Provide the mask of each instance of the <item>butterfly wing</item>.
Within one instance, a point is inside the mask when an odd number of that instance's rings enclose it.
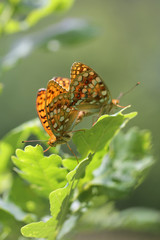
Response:
[[[45,107],[46,105],[46,112],[48,123],[52,131],[56,137],[61,136],[66,132],[73,128],[74,124],[76,121],[78,113],[78,111],[72,108],[70,102],[69,92],[64,89],[56,80],[57,79],[53,79],[51,80],[50,80],[47,87],[46,102]]]
[[[36,102],[36,109],[40,120],[42,124],[42,125],[47,133],[51,136],[53,135],[53,134],[50,128],[48,123],[46,114],[45,103],[46,89],[42,88],[38,90]]]
[[[58,77],[54,77],[56,78],[53,78],[59,85],[67,91],[69,91],[70,87],[70,79],[66,78]]]
[[[56,78],[55,79],[56,83],[57,82],[64,88],[68,91],[70,90],[70,86],[71,80],[67,78],[64,78],[58,77]],[[89,114],[88,113],[83,111],[79,111],[75,124],[77,124],[82,121],[83,117],[86,116],[91,115]],[[71,119],[70,122],[72,122]],[[73,113],[72,116],[73,118]]]
[[[107,87],[99,76],[93,69],[88,66],[84,64],[79,62],[76,62],[72,64],[70,76],[71,75],[70,93],[71,99],[73,105],[76,109],[81,110],[97,111],[97,109],[102,109],[100,108],[104,105],[111,104],[112,100],[109,89]]]

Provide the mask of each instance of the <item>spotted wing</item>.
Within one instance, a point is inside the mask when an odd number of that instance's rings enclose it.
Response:
[[[56,80],[57,79],[53,79],[51,80],[50,80],[47,87],[46,102],[46,112],[48,123],[52,131],[56,137],[59,136],[63,135],[63,133],[68,131],[73,128],[74,124],[76,121],[78,113],[78,111],[72,108],[70,102],[69,92],[64,89]]]
[[[58,77],[56,78],[55,79],[56,83],[57,82],[64,88],[68,91],[70,90],[70,84],[71,80],[67,78],[64,78]],[[76,122],[74,123],[77,124],[79,123],[84,119],[82,118],[91,114],[86,111],[82,111],[84,110],[80,111],[79,111]],[[73,114],[72,115],[73,117]],[[70,121],[71,123],[71,120]]]
[[[67,91],[69,91],[70,87],[70,79],[66,78],[58,77],[54,77],[56,78],[52,78],[61,86],[63,87],[61,88],[63,88]]]
[[[70,93],[72,104],[77,108],[75,109],[84,110],[91,110],[101,108],[101,107],[105,101],[106,105],[108,103],[110,104],[112,100],[111,97],[109,89],[107,87],[103,81],[95,71],[91,68],[84,64],[79,62],[74,62],[71,68],[71,74],[70,72],[71,78]]]
[[[41,90],[40,88],[37,94],[36,105],[36,109],[40,120],[42,124],[42,125],[47,133],[51,136],[53,135],[53,134],[49,126],[46,114],[45,103],[46,89],[42,88]]]

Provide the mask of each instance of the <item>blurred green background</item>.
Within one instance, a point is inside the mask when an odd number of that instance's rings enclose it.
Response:
[[[2,137],[9,131],[22,123],[37,117],[35,105],[37,90],[42,87],[46,87],[48,80],[55,76],[69,77],[71,64],[75,61],[80,61],[90,66],[102,77],[109,88],[114,99],[122,92],[127,90],[140,80],[140,86],[121,99],[121,105],[133,105],[128,111],[138,111],[138,116],[130,122],[125,130],[133,126],[137,126],[142,129],[149,129],[153,137],[153,152],[157,160],[157,162],[152,169],[144,183],[126,199],[120,201],[117,205],[120,209],[132,206],[144,206],[152,208],[160,209],[160,192],[159,188],[160,176],[160,165],[159,161],[160,151],[160,132],[158,127],[160,120],[159,106],[160,84],[159,76],[160,70],[159,66],[160,62],[160,1],[138,0],[130,1],[132,0],[101,0],[97,1],[93,0],[77,0],[67,12],[53,14],[37,23],[34,27],[27,31],[29,35],[48,27],[52,24],[67,18],[79,18],[82,20],[87,20],[92,26],[90,30],[90,36],[87,40],[83,41],[83,35],[76,39],[67,39],[63,43],[63,35],[58,41],[58,37],[47,46],[53,51],[46,50],[46,46],[37,47],[32,53],[18,62],[14,68],[8,69],[2,69],[0,77],[4,87],[0,97],[0,110],[1,108],[0,123],[1,128],[0,137]],[[9,52],[11,43],[17,44],[20,38],[25,36],[26,32],[10,35],[3,35],[0,42],[0,48],[1,62],[5,62],[3,56]],[[17,51],[12,55],[16,57]],[[87,123],[83,122],[83,128]]]

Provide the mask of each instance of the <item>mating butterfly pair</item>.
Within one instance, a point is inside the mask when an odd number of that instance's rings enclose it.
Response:
[[[114,106],[118,106],[119,101],[112,99],[109,90],[102,80],[94,70],[82,63],[78,63],[74,62],[72,66],[70,75],[72,79],[56,77],[50,80],[47,86],[47,89],[39,89],[37,96],[36,104],[38,115],[43,126],[46,132],[49,134],[50,138],[48,142],[49,146],[55,146],[58,144],[66,143],[70,140],[73,127],[82,120],[83,117],[97,112],[102,114],[109,113]]]

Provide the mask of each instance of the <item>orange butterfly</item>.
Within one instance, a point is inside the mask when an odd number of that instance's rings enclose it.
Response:
[[[112,99],[110,92],[108,88],[103,81],[95,71],[91,68],[84,64],[79,62],[74,62],[71,68],[71,78],[70,93],[71,101],[77,110],[86,110],[86,112],[91,113],[101,112],[101,114],[108,113],[110,112],[113,107],[117,106],[123,108],[122,106],[118,105],[120,100],[116,99]]]
[[[65,78],[52,78],[54,79],[50,80],[47,86],[47,89],[41,88],[43,89],[39,89],[37,96],[36,103],[37,112],[43,126],[47,133],[49,134],[50,138],[48,142],[49,146],[56,146],[57,144],[61,144],[66,143],[70,140],[71,136],[71,131],[76,123],[76,120],[78,116],[79,111],[75,109],[73,109],[70,105],[70,101],[68,89],[69,89],[69,84],[70,80]],[[66,88],[62,87],[66,84]]]
[[[119,105],[119,99],[127,93],[131,91],[134,87],[140,84],[139,82],[133,87],[128,91],[120,94],[119,98],[115,99],[112,99],[110,92],[108,88],[100,77],[93,69],[88,66],[84,64],[79,62],[74,62],[71,68],[71,74],[70,95],[72,106],[74,106],[77,110],[81,111],[79,114],[79,118],[84,118],[82,117],[87,116],[95,113],[99,113],[99,115],[106,114],[110,113],[113,108],[117,107],[124,108],[124,107]]]

